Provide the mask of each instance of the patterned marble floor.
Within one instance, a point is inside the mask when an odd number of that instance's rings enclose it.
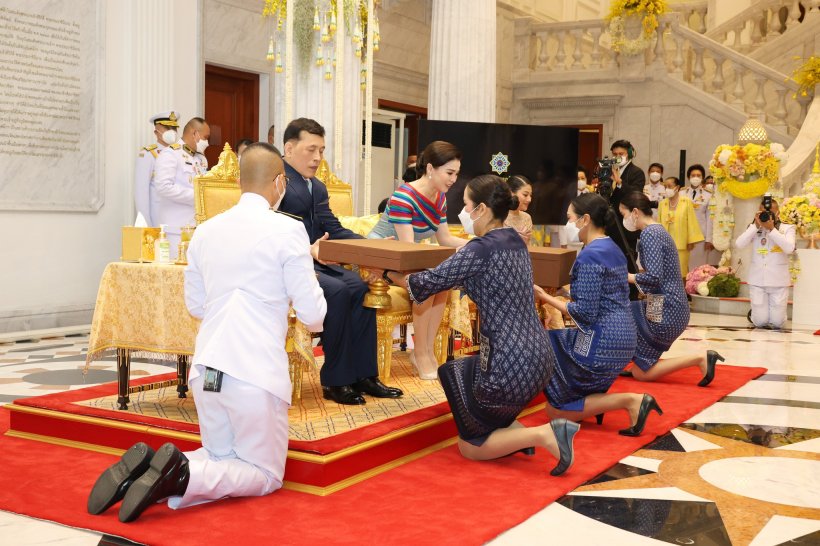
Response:
[[[729,365],[766,367],[770,371],[697,415],[682,426],[644,448],[492,541],[493,546],[550,544],[579,546],[676,544],[773,546],[783,544],[820,545],[820,337],[807,330],[768,331],[750,329],[744,317],[693,314],[689,328],[668,354],[672,355],[713,348],[721,352]],[[87,337],[81,335],[0,345],[0,405],[18,398],[78,388],[115,379],[114,360],[100,361],[85,378],[81,373]],[[0,512],[0,542],[22,546],[56,543],[76,546],[134,544],[120,539]],[[132,363],[132,375],[152,375],[172,371],[168,366],[145,360]]]

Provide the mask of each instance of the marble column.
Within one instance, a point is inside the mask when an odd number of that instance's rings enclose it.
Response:
[[[439,120],[483,122],[495,122],[496,115],[496,0],[433,0],[428,98],[428,118]]]

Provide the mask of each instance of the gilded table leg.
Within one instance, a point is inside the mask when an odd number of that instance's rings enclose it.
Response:
[[[187,398],[187,394],[188,388],[187,383],[187,379],[190,357],[189,355],[179,355],[177,363],[177,379],[178,383],[177,386],[178,398]]]
[[[129,349],[119,348],[116,350],[117,360],[118,386],[118,409],[123,410],[127,410],[127,405],[130,400],[128,392],[128,387],[130,372],[130,353]]]
[[[299,353],[295,350],[292,350],[287,353],[288,357],[290,378],[292,383],[292,397],[295,399],[301,399],[303,372],[303,359]]]
[[[392,332],[394,328],[394,322],[392,318],[377,312],[377,359],[379,376],[382,381],[386,381],[390,378],[391,368],[393,339],[392,338]]]

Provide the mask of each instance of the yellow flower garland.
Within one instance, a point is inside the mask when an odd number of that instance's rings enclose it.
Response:
[[[741,199],[748,199],[763,196],[779,178],[779,161],[771,151],[769,145],[760,145],[751,143],[743,146],[737,145],[719,145],[709,165],[710,172],[714,176],[719,189]]]

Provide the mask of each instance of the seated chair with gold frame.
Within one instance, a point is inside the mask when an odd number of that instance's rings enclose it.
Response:
[[[237,156],[226,143],[217,163],[212,169],[203,175],[194,178],[195,220],[197,225],[229,209],[238,203],[241,193],[239,182],[239,166]],[[302,372],[307,365],[316,365],[313,355],[310,334],[304,326],[296,320],[295,313],[291,310],[289,316],[289,324],[286,345],[289,363],[289,372],[292,383],[292,393],[294,398],[301,399]]]

